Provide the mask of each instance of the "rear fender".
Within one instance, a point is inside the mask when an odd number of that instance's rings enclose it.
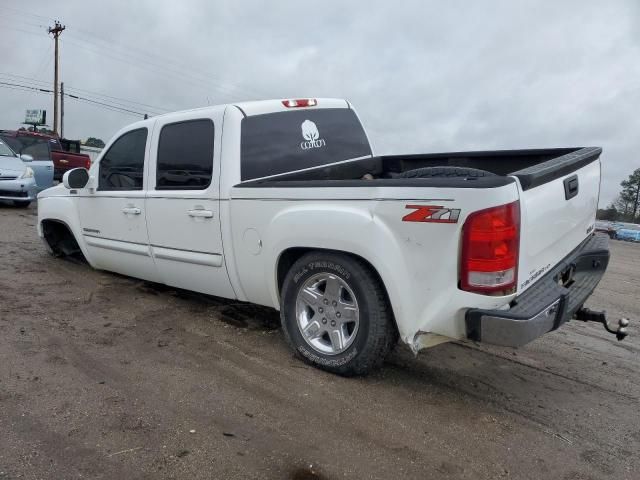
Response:
[[[271,238],[265,243],[273,246],[268,252],[269,274],[273,280],[269,282],[273,305],[279,307],[279,295],[277,277],[277,266],[282,253],[291,248],[305,248],[323,250],[331,250],[348,253],[360,257],[372,265],[382,280],[388,294],[396,319],[404,318],[404,306],[402,288],[399,282],[389,281],[394,278],[399,278],[406,269],[400,246],[397,239],[382,219],[363,209],[344,207],[338,209],[334,206],[329,212],[320,205],[301,205],[287,208],[274,217],[268,230]],[[402,332],[402,322],[397,322],[401,336],[408,332]],[[326,224],[330,216],[331,222]]]

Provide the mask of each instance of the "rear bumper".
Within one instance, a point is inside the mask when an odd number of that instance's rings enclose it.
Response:
[[[555,329],[572,318],[578,310],[592,293],[603,276],[608,264],[609,258],[608,235],[597,234],[590,237],[537,282],[522,294],[514,299],[509,310],[490,310],[472,309],[466,312],[466,322],[467,338],[491,344],[516,347],[524,345],[544,334]],[[572,270],[572,283],[567,287],[560,285],[559,279]]]

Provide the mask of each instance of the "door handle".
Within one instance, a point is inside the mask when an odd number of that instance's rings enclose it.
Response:
[[[213,212],[209,210],[199,209],[196,209],[192,210],[188,210],[187,213],[190,217],[203,218],[212,218],[213,216]]]
[[[130,214],[137,215],[141,214],[141,209],[137,207],[126,207],[122,209],[122,212],[125,214]]]

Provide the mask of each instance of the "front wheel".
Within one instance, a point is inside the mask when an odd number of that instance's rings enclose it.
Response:
[[[397,341],[398,336],[389,302],[382,284],[370,267],[362,261],[344,254],[325,252],[313,252],[304,255],[290,269],[284,281],[281,299],[281,320],[287,342],[302,359],[319,368],[346,376],[363,375],[380,366]]]
[[[23,208],[28,208],[31,203],[31,201],[15,201],[13,202],[16,207]]]

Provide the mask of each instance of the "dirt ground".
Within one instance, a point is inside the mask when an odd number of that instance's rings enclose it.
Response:
[[[612,318],[627,316],[632,320],[629,339],[619,343],[599,325],[573,322],[519,350],[464,344],[445,344],[415,356],[398,347],[382,370],[366,378],[345,379],[313,369],[293,358],[280,333],[277,314],[269,310],[176,291],[49,257],[35,232],[36,210],[0,206],[0,479],[249,479],[419,478],[424,479],[640,479],[640,419],[639,330],[633,319],[640,319],[640,245],[612,241],[612,263],[588,305],[606,309]]]

